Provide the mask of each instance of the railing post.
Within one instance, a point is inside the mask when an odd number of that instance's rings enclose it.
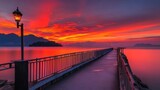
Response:
[[[16,61],[15,64],[15,90],[28,90],[28,61]]]

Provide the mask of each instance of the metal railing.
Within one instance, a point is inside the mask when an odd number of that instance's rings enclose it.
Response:
[[[134,81],[131,75],[131,73],[128,68],[127,65],[126,61],[125,63],[121,55],[121,52],[118,52],[118,67],[120,82],[120,87],[121,85],[120,90],[136,90],[134,86]]]
[[[118,67],[119,76],[120,84],[120,90],[149,90],[148,86],[146,85],[142,82],[141,81],[139,78],[134,75],[132,71],[128,62],[128,60],[126,56],[124,55],[123,50],[125,48],[118,48],[117,51]]]
[[[10,69],[15,67],[15,64],[13,63],[2,63],[4,64],[0,64],[0,71],[2,71]]]
[[[106,54],[106,49],[104,49],[102,50],[87,51],[83,52],[78,52],[66,54],[55,56],[48,57],[42,58],[32,59],[34,60],[28,60],[29,70],[29,82],[31,83],[35,83],[47,78],[61,72],[66,70],[78,64],[85,62],[85,61],[93,59],[98,57],[104,54],[105,52]]]

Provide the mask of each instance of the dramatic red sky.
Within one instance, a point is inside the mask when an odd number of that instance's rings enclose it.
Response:
[[[56,41],[64,44],[68,43],[91,42],[103,43],[107,42],[120,43],[120,42],[139,43],[145,42],[148,43],[150,42],[156,44],[160,44],[160,0],[0,0],[0,33],[4,33],[6,34],[11,33],[15,33],[19,35],[20,30],[16,28],[15,22],[12,13],[16,8],[18,6],[20,10],[23,14],[22,22],[24,23],[25,27],[25,35],[29,34],[33,34],[37,36],[43,37],[47,39]]]

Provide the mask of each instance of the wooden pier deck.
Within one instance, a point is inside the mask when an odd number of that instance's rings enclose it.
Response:
[[[117,67],[117,55],[115,50],[113,50],[113,51],[94,62],[93,62],[87,66],[86,66],[78,71],[65,78],[57,83],[52,85],[45,89],[46,90],[119,90]]]

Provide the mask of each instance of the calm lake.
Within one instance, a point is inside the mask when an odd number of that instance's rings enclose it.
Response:
[[[124,51],[127,56],[131,67],[134,74],[138,76],[144,83],[148,85],[151,90],[160,90],[160,49],[125,49]]]
[[[78,48],[74,47],[76,48],[71,47],[73,48],[69,47],[25,47],[25,51],[24,54],[25,54],[24,56],[25,60],[39,58],[51,56],[63,54],[74,52],[85,51],[90,50],[101,49],[99,48]],[[20,56],[21,54],[20,47],[0,47],[0,64],[3,63],[14,62],[12,61],[20,60],[21,56]]]

